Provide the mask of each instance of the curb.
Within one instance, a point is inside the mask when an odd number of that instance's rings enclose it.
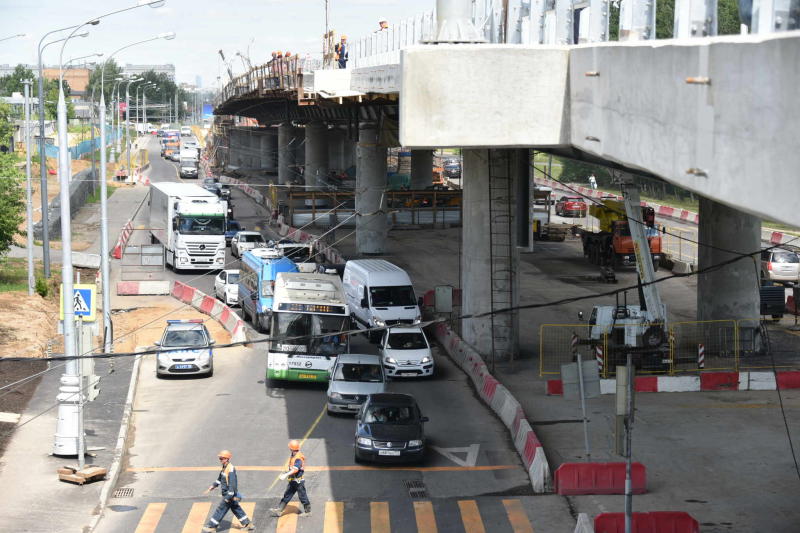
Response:
[[[141,356],[135,356],[130,378],[129,387],[122,416],[120,429],[114,454],[114,458],[99,497],[98,512],[90,522],[88,531],[90,533],[94,531],[103,515],[106,506],[112,489],[117,483],[121,470],[122,461],[126,447],[130,424],[132,417],[132,408],[135,397],[135,392],[139,374]],[[137,347],[136,351],[142,351],[144,347]]]
[[[446,323],[438,323],[435,328],[435,336],[452,360],[469,376],[481,398],[501,420],[509,431],[515,447],[523,462],[528,473],[534,492],[539,493],[549,492],[551,487],[551,474],[543,446],[527,420],[520,404],[509,391],[492,376],[479,354],[450,329]]]
[[[676,376],[636,376],[635,385],[635,392],[699,392],[722,391],[743,391],[800,389],[800,371],[754,372],[743,371],[743,372],[731,371],[727,372],[703,372],[698,375]],[[562,380],[558,379],[546,381],[546,395],[563,395],[563,390]],[[601,394],[614,394],[616,390],[616,379],[600,379]]]

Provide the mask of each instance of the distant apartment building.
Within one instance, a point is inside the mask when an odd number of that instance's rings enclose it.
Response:
[[[73,101],[88,98],[87,89],[92,69],[84,67],[73,67],[71,66],[63,71],[64,80],[68,83],[71,91],[70,97]],[[43,68],[43,75],[45,79],[57,80],[59,76],[59,68]]]
[[[122,69],[123,74],[127,76],[135,76],[151,70],[158,74],[162,73],[166,74],[169,79],[174,82],[175,78],[175,66],[171,64],[140,64],[136,65],[132,64],[126,64]]]

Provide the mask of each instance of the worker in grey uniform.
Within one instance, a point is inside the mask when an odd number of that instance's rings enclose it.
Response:
[[[242,529],[251,530],[256,529],[248,517],[246,513],[239,503],[241,499],[241,495],[238,491],[238,485],[237,474],[235,469],[231,462],[232,454],[229,450],[223,450],[219,452],[218,457],[221,463],[221,470],[217,479],[203,494],[207,494],[219,486],[222,499],[209,521],[207,526],[202,530],[205,532],[216,532],[220,522],[227,512],[231,510],[241,524]]]

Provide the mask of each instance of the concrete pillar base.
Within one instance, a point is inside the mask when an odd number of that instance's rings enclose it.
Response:
[[[378,144],[379,140],[377,125],[372,123],[361,123],[359,129],[359,139],[357,150],[356,197],[355,207],[357,212],[356,223],[356,241],[358,253],[365,255],[379,255],[386,253],[386,238],[388,231],[388,222],[385,210],[386,206],[385,192],[387,184],[387,148]]]
[[[413,150],[411,153],[411,175],[410,188],[413,190],[422,190],[432,185],[433,167],[433,150]]]

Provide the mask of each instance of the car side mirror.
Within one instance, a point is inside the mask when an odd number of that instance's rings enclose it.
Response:
[[[242,226],[241,227],[241,231],[246,231],[247,229],[246,227]]]
[[[583,312],[581,311],[578,312],[578,317],[579,321],[583,321],[584,317],[583,316]]]
[[[161,346],[161,341],[155,341],[153,344],[156,346]]]
[[[210,340],[209,343],[209,345],[213,345],[217,343],[216,342],[215,340]]]
[[[424,416],[420,418],[420,421],[424,423],[425,422],[429,422],[429,418]]]
[[[360,304],[361,308],[368,308],[367,298],[362,298]]]
[[[177,231],[178,227],[178,223],[177,219],[173,219],[172,222],[172,227],[173,231]]]

